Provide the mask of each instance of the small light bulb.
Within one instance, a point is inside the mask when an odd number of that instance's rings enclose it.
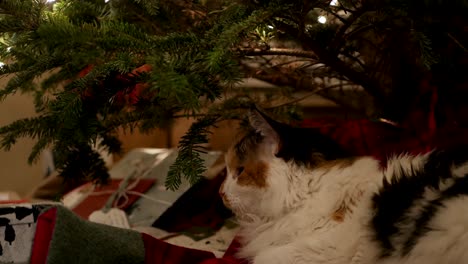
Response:
[[[331,6],[338,6],[339,4],[338,0],[332,0],[330,3]]]
[[[111,0],[104,0],[105,3],[107,3]]]
[[[273,29],[274,27],[270,25],[266,26],[270,29]]]
[[[47,3],[53,3],[57,0],[46,0]]]
[[[318,18],[318,22],[324,24],[328,21],[327,20],[325,16],[319,16]]]

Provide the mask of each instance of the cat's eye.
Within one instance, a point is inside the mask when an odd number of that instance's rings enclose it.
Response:
[[[244,167],[242,166],[240,167],[238,167],[236,171],[236,177],[240,175],[244,170]]]

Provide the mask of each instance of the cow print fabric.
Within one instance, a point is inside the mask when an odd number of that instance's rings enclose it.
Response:
[[[36,229],[36,224],[39,214],[46,208],[51,205],[43,204],[3,204],[0,207],[0,263],[29,263],[33,241]]]

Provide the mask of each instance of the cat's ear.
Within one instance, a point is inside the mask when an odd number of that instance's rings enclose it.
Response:
[[[256,108],[254,108],[249,111],[249,116],[248,114],[250,124],[263,138],[263,143],[272,154],[277,154],[279,149],[280,141],[280,136],[275,127],[275,121],[262,112]]]

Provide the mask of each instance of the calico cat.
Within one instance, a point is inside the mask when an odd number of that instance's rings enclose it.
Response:
[[[235,143],[226,154],[227,177],[219,190],[225,204],[236,214],[241,228],[239,257],[246,259],[255,264],[277,264],[306,263],[347,264],[351,263],[370,264],[376,263],[391,264],[431,264],[468,263],[468,152],[454,150],[450,151],[434,150],[429,153],[413,156],[405,154],[389,158],[385,164],[371,157],[354,157],[345,152],[338,144],[313,129],[295,128],[275,121],[261,112],[253,110],[250,114],[251,130]]]

